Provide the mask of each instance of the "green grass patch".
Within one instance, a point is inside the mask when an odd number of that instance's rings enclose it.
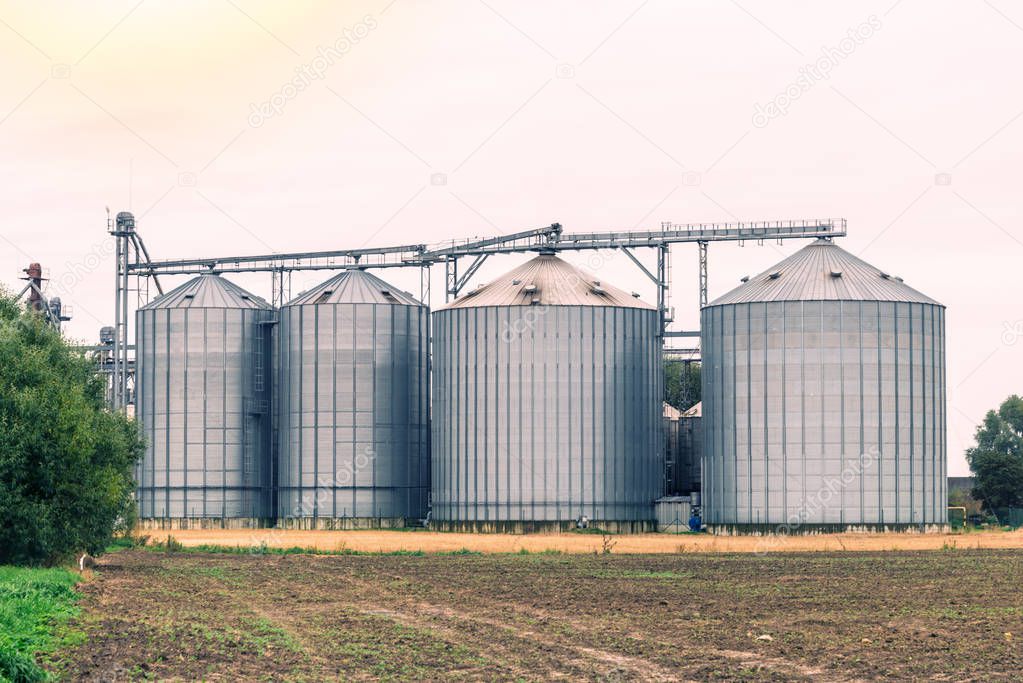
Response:
[[[597,571],[594,576],[602,578],[643,579],[676,580],[687,579],[692,579],[697,576],[693,573],[689,572],[667,571],[654,571],[622,569],[622,570]]]
[[[33,569],[9,567],[0,567],[0,682],[22,683],[47,680],[47,673],[37,664],[36,655],[50,653],[59,645],[61,639],[73,640],[75,634],[67,633],[58,638],[57,629],[78,612],[76,604],[78,596],[73,588],[80,577],[66,569]]]
[[[116,552],[120,550],[140,548],[146,546],[150,539],[150,535],[122,534],[114,537],[110,544],[106,547],[105,552],[110,553]]]
[[[555,555],[561,555],[565,554],[561,549],[545,549],[537,551],[531,551],[526,548],[520,548],[515,554],[523,556],[534,555],[548,556]]]
[[[252,619],[243,619],[243,623],[250,638],[257,644],[261,653],[265,652],[267,647],[272,645],[293,652],[301,652],[301,647],[289,633],[266,618],[261,617]]]
[[[466,676],[473,680],[486,677],[473,674],[481,667],[487,666],[490,662],[478,649],[478,644],[470,645],[447,640],[439,634],[429,629],[397,623],[387,614],[369,614],[343,608],[334,617],[342,620],[343,626],[324,626],[322,633],[327,637],[322,645],[326,655],[337,660],[339,666],[346,670],[340,678],[359,672],[368,672],[377,680],[438,680],[438,672]]]

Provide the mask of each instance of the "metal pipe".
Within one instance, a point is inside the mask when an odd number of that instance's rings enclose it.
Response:
[[[121,335],[121,302],[122,294],[121,261],[122,241],[115,231],[115,311],[114,362],[112,394],[112,408],[119,411],[121,398],[120,387],[120,381]]]
[[[126,234],[123,238],[123,257],[125,264],[122,274],[122,306],[121,323],[123,329],[121,343],[121,360],[120,367],[121,375],[120,380],[121,402],[121,411],[126,411],[129,402],[128,387],[128,353],[129,319],[128,315],[129,283],[129,275],[127,267],[130,249],[129,238]]]

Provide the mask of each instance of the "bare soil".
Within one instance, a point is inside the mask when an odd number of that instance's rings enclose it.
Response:
[[[168,553],[145,550],[123,551],[102,557],[93,580],[83,585],[83,614],[72,627],[86,631],[86,642],[57,654],[57,670],[73,680],[169,679],[174,680],[332,680],[336,679],[589,680],[1018,680],[1023,670],[1023,592],[1023,552],[959,549],[933,552],[717,554],[601,555],[530,554],[514,555],[339,556]]]

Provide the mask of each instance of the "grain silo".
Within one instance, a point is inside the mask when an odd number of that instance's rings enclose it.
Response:
[[[683,413],[679,421],[679,436],[682,454],[683,472],[688,475],[689,492],[695,497],[694,504],[699,505],[702,473],[703,447],[702,414],[702,403],[697,403]]]
[[[606,530],[652,530],[654,502],[663,488],[661,413],[663,386],[659,316],[653,307],[550,254],[542,254],[491,283],[463,296],[433,316],[434,354],[432,432],[432,527],[484,531],[532,531],[568,528],[581,521]]]
[[[822,238],[702,309],[704,458],[703,495],[705,522],[717,533],[741,531],[797,533],[843,529],[929,529],[946,525],[946,487],[944,306]]]
[[[429,490],[428,429],[428,309],[412,296],[361,270],[348,270],[302,294],[281,308],[279,367],[279,413],[278,516],[280,525],[297,528],[403,527],[426,516]]]
[[[679,426],[681,411],[665,402],[663,406],[663,415],[662,422],[664,432],[663,436],[664,454],[664,494],[669,496],[678,495],[685,486],[685,468],[683,463],[682,444]]]
[[[699,494],[702,453],[702,428],[701,405],[697,403],[685,411],[680,411],[665,402],[663,412],[665,456],[664,463],[665,481],[664,494],[670,496]]]
[[[274,315],[268,303],[215,274],[199,276],[139,309],[136,315],[137,413],[148,447],[137,469],[139,517],[147,527],[169,528],[211,526],[245,527],[262,525],[273,514],[270,507],[271,463],[269,406],[270,398],[270,326]]]

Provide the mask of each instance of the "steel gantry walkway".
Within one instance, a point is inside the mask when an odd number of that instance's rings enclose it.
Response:
[[[458,296],[490,256],[502,254],[612,249],[622,251],[655,286],[663,337],[697,337],[699,331],[668,331],[673,316],[668,304],[671,274],[670,245],[694,242],[698,246],[699,306],[707,305],[708,269],[708,247],[710,242],[783,241],[797,239],[833,238],[846,235],[846,219],[812,219],[777,221],[714,223],[661,223],[661,230],[632,230],[566,233],[560,223],[524,231],[481,239],[452,240],[435,246],[421,244],[340,250],[209,257],[153,261],[136,229],[134,215],[122,211],[112,223],[108,218],[108,230],[117,241],[112,407],[123,410],[130,395],[133,345],[129,343],[130,301],[134,293],[137,307],[148,302],[150,279],[160,294],[164,293],[158,277],[212,273],[270,272],[273,307],[282,306],[291,296],[291,274],[296,271],[390,268],[418,268],[420,272],[420,300],[430,305],[431,267],[443,265],[445,273],[445,302]],[[653,249],[656,253],[656,266],[649,269],[634,252],[638,249]]]

